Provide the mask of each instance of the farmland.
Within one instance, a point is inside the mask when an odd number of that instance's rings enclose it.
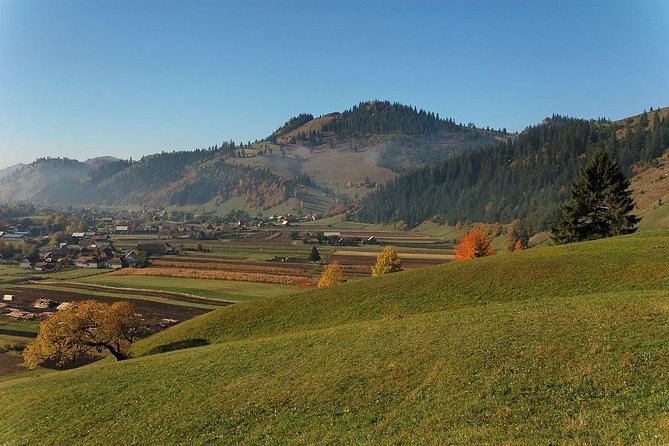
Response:
[[[148,324],[150,334],[235,302],[277,298],[313,286],[327,263],[334,261],[341,263],[347,281],[357,281],[370,275],[370,268],[384,244],[392,244],[397,247],[406,270],[448,261],[451,257],[451,245],[438,238],[384,228],[366,228],[333,221],[323,225],[311,224],[296,227],[248,231],[235,239],[207,240],[160,238],[156,235],[113,235],[113,243],[116,248],[131,250],[140,243],[163,241],[178,248],[180,255],[167,255],[153,258],[149,268],[124,268],[119,270],[66,268],[51,272],[30,271],[17,266],[0,265],[0,284],[3,294],[12,295],[12,301],[2,304],[3,324],[0,331],[5,336],[19,336],[19,341],[12,343],[13,350],[2,353],[2,373],[17,372],[20,360],[19,351],[34,335],[40,320],[57,310],[63,304],[91,299],[107,303],[123,300],[131,301]],[[318,231],[329,231],[345,238],[367,239],[373,236],[377,238],[377,244],[338,246],[334,244],[306,244],[300,239]],[[314,245],[322,256],[320,262],[309,262],[307,257]]]

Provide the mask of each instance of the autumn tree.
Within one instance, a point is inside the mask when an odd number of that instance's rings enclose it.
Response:
[[[47,360],[54,360],[60,365],[107,350],[119,361],[129,358],[131,344],[144,329],[144,322],[136,313],[133,305],[127,302],[116,302],[110,305],[91,300],[73,304],[41,322],[38,336],[23,352],[25,362],[32,369]]]
[[[586,167],[582,169],[580,177],[572,186],[572,197],[570,202],[562,206],[562,218],[555,221],[552,227],[552,238],[556,244],[561,244],[608,237],[632,233],[637,230],[636,225],[640,219],[632,214],[634,203],[629,188],[630,184],[616,162],[612,160],[604,151],[595,153]]]
[[[495,249],[490,245],[490,241],[485,231],[479,227],[477,227],[466,233],[455,249],[455,260],[464,260],[491,255],[495,253]]]
[[[338,284],[344,280],[343,271],[341,266],[338,262],[334,261],[328,265],[324,268],[323,272],[317,284],[317,288],[323,288]]]
[[[392,246],[385,246],[382,252],[377,257],[375,265],[372,267],[371,272],[373,277],[389,273],[397,272],[402,270],[401,262],[395,250]]]
[[[308,257],[308,260],[312,262],[316,262],[321,260],[321,257],[318,250],[316,246],[313,246],[310,253]]]
[[[528,245],[529,237],[527,230],[519,219],[516,219],[507,226],[506,231],[506,236],[504,242],[505,247],[507,251],[512,252],[516,250],[519,245],[521,248]]]

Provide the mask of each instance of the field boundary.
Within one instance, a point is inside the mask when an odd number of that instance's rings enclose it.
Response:
[[[167,295],[174,295],[192,299],[210,302],[214,304],[219,303],[233,304],[238,302],[225,299],[216,299],[203,296],[199,296],[181,292],[162,290],[127,287],[116,287],[104,285],[65,281],[29,281],[29,283],[53,285],[63,284],[66,285],[72,285],[74,288],[79,287],[87,287],[119,291],[132,291],[132,290],[144,292],[157,292],[164,293]]]

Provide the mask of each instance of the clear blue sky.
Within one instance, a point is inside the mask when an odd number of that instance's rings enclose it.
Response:
[[[263,138],[290,117],[305,111],[316,115],[343,110],[367,99],[387,99],[417,106],[463,122],[518,131],[554,113],[587,118],[605,117],[616,119],[654,107],[669,105],[669,1],[388,1],[246,1],[0,0],[0,167],[45,156],[65,156],[81,159],[103,155],[135,158],[158,151],[200,148],[231,139],[239,142]]]

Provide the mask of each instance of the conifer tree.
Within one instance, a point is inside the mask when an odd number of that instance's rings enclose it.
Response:
[[[636,225],[640,219],[631,213],[634,207],[628,180],[624,175],[616,162],[612,161],[605,152],[596,152],[588,164],[581,172],[580,178],[572,186],[572,197],[570,203],[562,206],[562,218],[555,221],[552,227],[552,238],[556,244],[561,244],[601,238],[632,233],[637,230]]]
[[[312,262],[316,262],[321,260],[321,257],[318,250],[316,246],[313,246],[310,253],[308,257],[308,260]]]

